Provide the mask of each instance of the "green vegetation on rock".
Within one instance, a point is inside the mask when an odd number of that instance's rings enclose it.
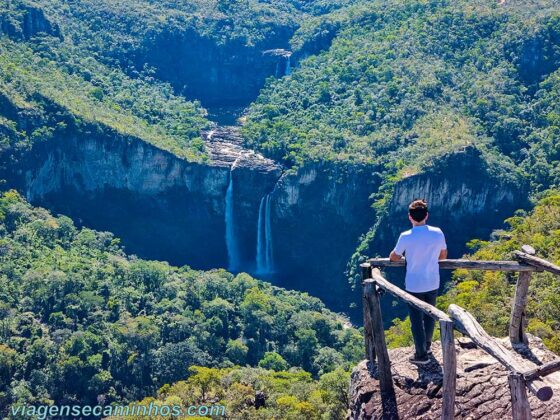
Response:
[[[503,260],[511,258],[511,252],[518,250],[526,243],[534,247],[539,257],[544,258],[556,264],[560,264],[560,220],[558,216],[560,209],[560,191],[548,191],[527,216],[523,211],[505,221],[511,227],[506,231],[496,231],[497,239],[489,242],[477,240],[470,242],[471,247],[477,251],[472,254],[472,259],[489,260]],[[473,313],[489,333],[496,336],[506,336],[517,275],[509,273],[456,270],[453,276],[453,282],[446,294],[439,298],[438,304],[446,308],[451,302],[462,306]],[[549,349],[560,354],[560,298],[558,291],[560,284],[558,277],[550,273],[533,273],[529,291],[526,316],[529,322],[527,331],[541,338]]]
[[[389,177],[398,173],[410,174],[435,161],[442,154],[472,144],[503,161],[512,160],[533,182],[536,189],[559,183],[557,142],[558,130],[558,89],[560,57],[560,18],[557,1],[524,2],[510,1],[501,6],[495,1],[379,1],[339,10],[301,28],[294,39],[298,48],[333,29],[336,33],[329,50],[303,60],[291,76],[269,82],[250,109],[244,132],[248,144],[290,165],[299,166],[310,160],[363,161],[375,164]]]
[[[164,262],[146,261],[124,254],[113,234],[78,228],[66,217],[53,217],[45,210],[31,207],[14,192],[8,192],[0,198],[0,404],[4,411],[13,404],[65,403],[96,404],[100,399],[106,403],[121,402],[127,403],[150,395],[162,386],[188,377],[192,365],[222,368],[263,365],[268,369],[285,370],[292,366],[305,368],[309,373],[302,373],[306,382],[342,367],[349,368],[361,358],[363,352],[361,335],[342,318],[327,310],[319,300],[302,293],[286,291],[242,274],[235,276],[222,270],[203,272],[173,267]]]

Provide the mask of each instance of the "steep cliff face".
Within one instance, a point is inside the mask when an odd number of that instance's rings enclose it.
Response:
[[[366,168],[341,169],[335,166],[313,165],[282,175],[281,167],[257,153],[243,149],[236,130],[220,128],[204,133],[210,158],[207,163],[190,163],[140,141],[115,135],[89,134],[75,134],[39,145],[23,160],[17,184],[31,202],[69,216],[89,227],[113,232],[121,238],[127,250],[142,257],[165,260],[172,263],[206,269],[220,267],[255,273],[280,285],[308,292],[325,300],[331,307],[346,312],[350,303],[355,300],[344,274],[346,264],[357,244],[359,236],[366,232],[372,221],[369,194],[375,187]],[[263,243],[267,232],[272,261],[264,272],[257,272],[259,225]],[[268,230],[263,201],[269,195]],[[233,238],[228,244],[228,222]],[[231,187],[231,207],[228,209],[228,193]],[[232,252],[235,256],[234,267],[231,260]]]
[[[322,298],[331,308],[347,312],[351,302],[356,302],[355,294],[351,292],[347,279],[344,274],[347,263],[359,242],[359,237],[366,232],[373,222],[370,194],[378,188],[374,179],[373,168],[365,166],[354,166],[320,165],[310,164],[293,173],[282,177],[273,194],[273,238],[275,257],[274,261],[280,284],[286,287],[307,291]]]
[[[227,253],[225,238],[225,198],[231,175],[235,186],[235,197],[243,197],[243,204],[235,207],[236,220],[255,220],[253,232],[236,223],[234,227],[240,244],[240,258],[244,261],[253,259],[254,248],[242,245],[254,241],[260,198],[270,190],[280,175],[280,168],[272,162],[256,154],[243,151],[239,146],[233,145],[228,149],[217,144],[210,146],[211,161],[204,164],[187,162],[141,141],[114,135],[76,133],[39,146],[25,160],[19,181],[21,188],[31,202],[71,216],[90,227],[110,231],[122,238],[127,250],[144,257],[165,260],[175,264],[188,264],[198,268],[226,267]]]
[[[189,98],[200,100],[205,107],[246,106],[257,97],[267,77],[271,76],[280,77],[284,75],[288,64],[289,54],[286,49],[290,46],[288,42],[295,29],[291,27],[277,27],[274,35],[255,45],[248,46],[239,40],[231,40],[219,45],[215,40],[205,38],[194,31],[164,31],[153,38],[147,39],[141,50],[137,52],[134,60],[140,69],[146,63],[155,67],[159,78],[171,83],[177,92]]]
[[[0,10],[0,36],[4,34],[12,38],[20,40],[23,39],[29,39],[40,34],[45,34],[58,37],[62,37],[58,25],[47,18],[43,10],[32,3],[24,1],[17,1],[12,4],[8,4],[5,10]]]
[[[512,173],[507,175],[508,168],[503,168],[487,161],[478,149],[471,146],[463,150],[445,155],[428,169],[420,173],[406,178],[396,184],[389,204],[387,213],[380,222],[374,238],[370,245],[370,253],[385,255],[391,250],[400,232],[410,228],[407,213],[408,204],[414,199],[423,198],[428,201],[430,212],[428,223],[441,227],[448,238],[450,256],[459,257],[465,250],[465,245],[468,240],[475,238],[486,238],[492,230],[501,226],[504,219],[520,208],[526,207],[528,203],[526,182],[520,177]]]

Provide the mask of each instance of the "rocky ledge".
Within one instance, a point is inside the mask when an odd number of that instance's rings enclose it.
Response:
[[[466,338],[456,339],[457,359],[457,389],[455,419],[511,419],[510,395],[506,369],[498,362]],[[419,368],[407,361],[412,352],[412,348],[397,348],[389,351],[395,385],[395,391],[400,419],[441,419],[442,397],[442,357],[440,343],[436,342],[433,346],[434,360],[428,365]],[[366,361],[362,361],[354,370],[351,377],[350,392],[350,407],[347,419],[355,420],[397,418],[383,413],[378,381],[369,375]],[[542,402],[529,393],[529,399],[534,419],[560,419],[560,389],[554,389],[554,396],[550,401]],[[539,339],[530,336],[531,359],[545,363],[558,356],[547,350]],[[504,339],[502,344],[509,345],[508,340]]]
[[[265,157],[261,154],[243,147],[243,140],[238,127],[228,126],[217,126],[210,130],[201,133],[204,140],[207,152],[210,158],[210,164],[214,166],[236,168],[247,168],[264,172],[272,172],[281,169],[280,165],[272,160]]]

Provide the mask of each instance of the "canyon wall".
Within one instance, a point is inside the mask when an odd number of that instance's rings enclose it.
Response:
[[[231,175],[235,184],[236,219],[254,221],[254,227],[236,225],[236,233],[240,244],[252,242],[256,236],[256,223],[260,198],[271,190],[280,175],[280,168],[272,162],[254,154],[243,154],[233,148],[204,164],[187,162],[144,142],[114,134],[100,134],[80,135],[76,134],[37,146],[25,159],[18,182],[21,189],[32,203],[44,206],[57,212],[69,215],[88,227],[110,231],[122,239],[127,250],[146,258],[165,260],[178,265],[188,264],[196,268],[205,269],[227,266],[227,251],[224,238],[225,226],[225,196]],[[245,261],[253,260],[254,248],[240,246],[240,257]]]
[[[310,164],[289,175],[282,177],[273,195],[273,214],[275,265],[279,275],[277,281],[285,287],[309,291],[323,300],[330,307],[348,313],[350,303],[359,303],[356,293],[352,292],[348,281],[344,273],[348,261],[359,243],[359,239],[374,222],[370,196],[379,186],[372,167],[358,165],[354,166],[334,164]]]
[[[226,237],[227,204],[226,195],[232,181],[232,226],[237,258],[233,271],[256,272],[258,222],[263,198],[270,193],[269,218],[273,259],[271,270],[258,275],[279,285],[308,292],[323,299],[332,308],[345,312],[354,298],[344,274],[346,264],[357,244],[359,236],[372,224],[369,194],[375,188],[366,167],[343,170],[335,166],[313,165],[283,174],[280,166],[256,153],[242,148],[235,133],[222,129],[205,135],[211,160],[205,163],[187,162],[144,142],[114,134],[74,134],[36,146],[20,164],[19,177],[13,182],[32,203],[72,217],[80,224],[97,229],[110,231],[121,238],[126,250],[144,258],[165,260],[178,265],[187,264],[197,269],[226,268],[231,264]]]
[[[57,37],[62,37],[60,29],[58,25],[47,18],[43,10],[31,2],[23,1],[3,6],[4,10],[0,10],[0,36],[5,35],[17,40],[27,40],[40,34],[45,34]]]
[[[267,77],[282,77],[286,72],[290,53],[286,50],[289,46],[289,40],[295,28],[289,27],[277,27],[274,34],[256,45],[246,46],[242,40],[230,40],[221,45],[212,39],[206,38],[193,30],[183,31],[164,30],[153,37],[148,37],[141,49],[135,53],[134,61],[139,69],[147,63],[155,68],[157,77],[170,83],[178,93],[192,99],[200,100],[203,105],[208,108],[235,106],[246,106],[257,97]]]
[[[528,207],[528,185],[520,175],[513,173],[512,169],[494,162],[488,162],[480,151],[474,147],[468,147],[462,150],[444,155],[434,164],[420,173],[405,178],[396,184],[385,215],[379,223],[375,236],[369,247],[371,255],[377,254],[386,255],[391,251],[400,233],[410,228],[407,212],[408,205],[413,199],[422,198],[427,200],[430,212],[428,223],[442,228],[448,239],[450,258],[460,257],[466,250],[465,245],[468,240],[475,238],[487,238],[493,229],[503,226],[503,220],[512,215],[516,209]]]
[[[229,128],[205,133],[210,159],[204,163],[187,162],[144,142],[116,135],[73,135],[37,146],[23,163],[18,184],[31,202],[72,217],[85,226],[113,232],[121,238],[127,250],[144,258],[165,260],[178,265],[187,264],[197,269],[224,268],[253,273],[280,286],[305,291],[322,299],[332,309],[350,314],[355,322],[360,322],[359,289],[352,291],[344,273],[361,237],[375,222],[370,196],[379,186],[372,167],[310,163],[300,169],[283,172],[280,166],[256,153],[242,148],[238,133]],[[473,238],[485,238],[518,208],[526,205],[524,187],[498,178],[475,148],[447,155],[433,168],[404,179],[396,185],[385,216],[380,220],[365,255],[387,255],[402,230],[409,229],[406,211],[409,201],[417,197],[427,198],[431,207],[430,222],[443,228],[447,237],[451,258],[460,256],[467,241]],[[271,249],[272,263],[264,272],[257,272],[257,253],[259,224],[263,243],[266,230]],[[383,303],[391,314],[386,316],[386,322],[403,313],[403,308],[394,308],[388,300]],[[268,195],[268,231],[265,226],[263,200]],[[402,284],[403,272],[388,274],[398,284]],[[226,197],[231,186],[230,207],[228,214]],[[234,247],[235,261],[230,258]],[[228,224],[231,240],[227,240]]]

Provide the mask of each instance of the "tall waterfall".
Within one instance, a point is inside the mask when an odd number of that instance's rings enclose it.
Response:
[[[288,56],[287,58],[285,71],[285,75],[291,75],[292,71],[291,70],[291,56]]]
[[[225,238],[228,256],[228,269],[235,272],[239,270],[239,252],[235,235],[234,219],[233,180],[233,165],[229,174],[229,181],[225,199]]]
[[[260,204],[257,231],[257,255],[256,259],[257,267],[257,273],[262,274],[271,273],[274,271],[273,256],[272,231],[271,224],[271,194],[268,194],[262,198]]]

